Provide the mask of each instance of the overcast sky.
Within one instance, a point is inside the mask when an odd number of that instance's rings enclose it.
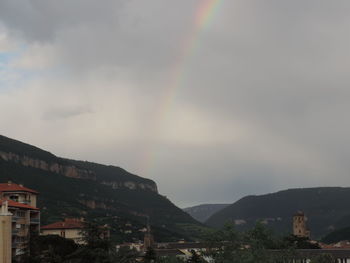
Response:
[[[245,195],[266,193],[293,187],[328,186],[350,186],[350,0],[221,0],[211,18],[202,27],[196,27],[199,13],[211,0],[0,0],[0,134],[30,143],[64,157],[92,161],[120,166],[133,173],[156,180],[161,193],[181,207],[203,203],[232,202]],[[182,77],[182,82],[174,84],[174,76]]]

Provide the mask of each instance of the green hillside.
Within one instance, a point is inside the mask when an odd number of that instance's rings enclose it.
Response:
[[[246,229],[254,225],[256,221],[262,220],[270,227],[280,233],[290,233],[292,230],[292,217],[296,212],[300,210],[304,211],[308,218],[308,224],[313,238],[319,238],[325,235],[335,228],[344,227],[350,215],[350,207],[348,203],[350,196],[350,188],[332,187],[325,187],[321,188],[292,189],[264,195],[256,196],[248,196],[243,198],[213,215],[205,223],[215,227],[223,226],[226,222],[235,222],[238,229]]]
[[[230,204],[200,204],[202,205],[192,206],[194,207],[183,208],[183,212],[184,211],[200,222],[204,223],[210,216],[222,209],[228,206]]]
[[[350,241],[350,227],[344,227],[346,228],[341,228],[332,232],[328,234],[321,240],[322,242],[327,244],[336,243],[340,241],[346,241],[344,240]],[[350,221],[349,224],[350,226]]]
[[[45,168],[26,166],[17,157],[10,160],[6,160],[0,156],[0,182],[6,182],[10,180],[16,183],[21,183],[40,192],[39,199],[39,205],[42,215],[42,225],[48,224],[68,216],[94,218],[98,218],[104,223],[111,224],[113,238],[117,241],[129,241],[143,238],[143,233],[138,231],[144,227],[149,216],[156,239],[160,241],[175,240],[182,238],[190,239],[197,235],[196,231],[188,232],[189,227],[194,230],[203,228],[200,224],[157,192],[148,188],[143,189],[139,188],[133,189],[124,186],[124,182],[131,182],[135,184],[149,185],[156,188],[156,184],[151,180],[131,174],[119,167],[107,166],[93,163],[70,160],[59,158],[52,154],[29,145],[0,136],[0,152],[13,153],[22,157],[24,156],[40,160],[52,164],[58,164],[81,169],[85,172],[94,175],[95,179],[77,178],[68,177]],[[118,190],[104,183],[105,181],[118,183]]]

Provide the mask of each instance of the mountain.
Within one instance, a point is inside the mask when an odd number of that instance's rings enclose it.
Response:
[[[154,181],[130,173],[119,167],[102,165],[95,163],[65,159],[31,145],[2,136],[0,136],[0,182],[6,182],[10,180],[24,185],[40,192],[38,205],[41,210],[42,226],[62,219],[66,217],[75,217],[98,218],[103,223],[107,223],[111,226],[113,238],[117,241],[129,241],[143,238],[143,230],[149,217],[156,240],[161,241],[173,241],[182,238],[191,239],[196,236],[203,226],[177,207],[169,200],[158,193],[157,186]]]
[[[345,240],[350,241],[350,227],[344,227],[346,228],[341,228],[330,233],[323,237],[321,241],[326,244],[337,243]],[[349,224],[350,226],[350,223]]]
[[[256,221],[261,221],[279,233],[292,233],[292,218],[295,213],[300,210],[304,212],[308,218],[308,224],[312,237],[317,239],[327,234],[333,230],[343,227],[349,226],[350,212],[350,207],[348,203],[350,199],[350,188],[334,187],[322,187],[319,188],[291,189],[274,193],[256,196],[249,196],[245,197],[212,215],[206,222],[209,226],[218,227],[222,226],[227,222],[233,222],[238,229],[246,229],[254,225]]]
[[[210,216],[222,209],[228,206],[230,204],[203,204],[195,206],[182,209],[184,211],[190,215],[195,219],[200,222],[204,223]]]

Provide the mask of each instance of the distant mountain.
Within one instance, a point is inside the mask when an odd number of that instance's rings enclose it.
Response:
[[[228,206],[230,204],[204,204],[195,206],[191,207],[185,208],[182,210],[184,211],[190,215],[195,219],[203,223],[211,216],[215,213],[224,208]]]
[[[321,241],[327,244],[336,243],[340,242],[341,241],[346,241],[344,240],[350,241],[350,227],[344,227],[346,228],[341,228],[330,233],[325,236]],[[350,221],[349,224],[350,226]]]
[[[292,218],[295,213],[300,210],[304,211],[308,219],[308,224],[313,238],[319,238],[338,228],[344,227],[349,225],[350,213],[350,207],[349,203],[350,197],[350,188],[332,187],[323,187],[319,188],[291,189],[274,193],[257,196],[249,196],[245,197],[212,215],[206,222],[209,226],[219,227],[222,226],[227,222],[232,222],[236,225],[238,229],[246,229],[253,226],[259,220],[279,233],[292,233]]]
[[[27,144],[0,135],[0,182],[6,182],[10,180],[16,183],[21,183],[40,192],[39,199],[39,204],[42,214],[42,225],[54,222],[69,216],[93,218],[97,218],[111,225],[113,237],[117,240],[124,240],[143,239],[142,231],[149,217],[155,237],[158,241],[176,240],[183,238],[191,239],[203,226],[173,204],[165,197],[158,193],[157,186],[154,181],[132,174],[119,167],[102,165],[95,163],[60,158],[48,152]]]

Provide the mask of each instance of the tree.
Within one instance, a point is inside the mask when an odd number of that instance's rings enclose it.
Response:
[[[135,249],[131,249],[127,247],[121,247],[117,252],[115,256],[115,262],[122,263],[136,263],[139,256],[139,254]]]
[[[246,263],[256,263],[254,262],[269,263],[286,262],[294,255],[294,251],[282,245],[283,243],[279,238],[275,236],[261,223],[257,223],[254,228],[246,232],[240,233],[235,230],[233,225],[227,225],[221,230],[215,232],[209,235],[209,239],[208,246],[210,249],[207,255],[213,259],[217,263],[229,263],[233,262]]]
[[[115,261],[116,253],[112,246],[111,241],[107,238],[105,238],[105,228],[101,226],[97,221],[84,222],[84,227],[81,232],[82,236],[83,236],[82,240],[85,244],[69,257],[69,259],[73,260],[78,263],[92,262],[97,263],[111,263]]]
[[[313,258],[310,262],[311,263],[329,263],[336,262],[336,261],[332,255],[328,254],[323,254],[319,255]]]
[[[28,249],[25,254],[23,258],[18,262],[33,263],[58,263],[65,262],[69,255],[76,251],[78,247],[73,240],[66,239],[57,235],[47,235],[43,236],[35,235],[31,235],[30,243],[29,241],[28,245]]]
[[[237,232],[232,224],[225,224],[224,228],[216,231],[212,231],[207,234],[206,240],[209,250],[206,254],[207,256],[212,258],[215,262],[219,263],[240,262],[241,258],[242,238],[241,233]]]
[[[316,243],[311,243],[310,239],[307,237],[299,237],[294,235],[290,235],[286,237],[285,236],[284,240],[289,247],[293,247],[296,249],[320,249],[320,246]]]
[[[190,258],[187,261],[187,263],[203,263],[203,259],[193,250],[191,250],[191,254],[192,254]]]
[[[155,250],[151,247],[148,247],[145,254],[144,258],[144,262],[156,262],[157,257],[156,254]]]
[[[159,263],[185,263],[185,260],[182,259],[178,257],[174,256],[169,256],[165,257],[162,257],[158,258],[156,262]]]

